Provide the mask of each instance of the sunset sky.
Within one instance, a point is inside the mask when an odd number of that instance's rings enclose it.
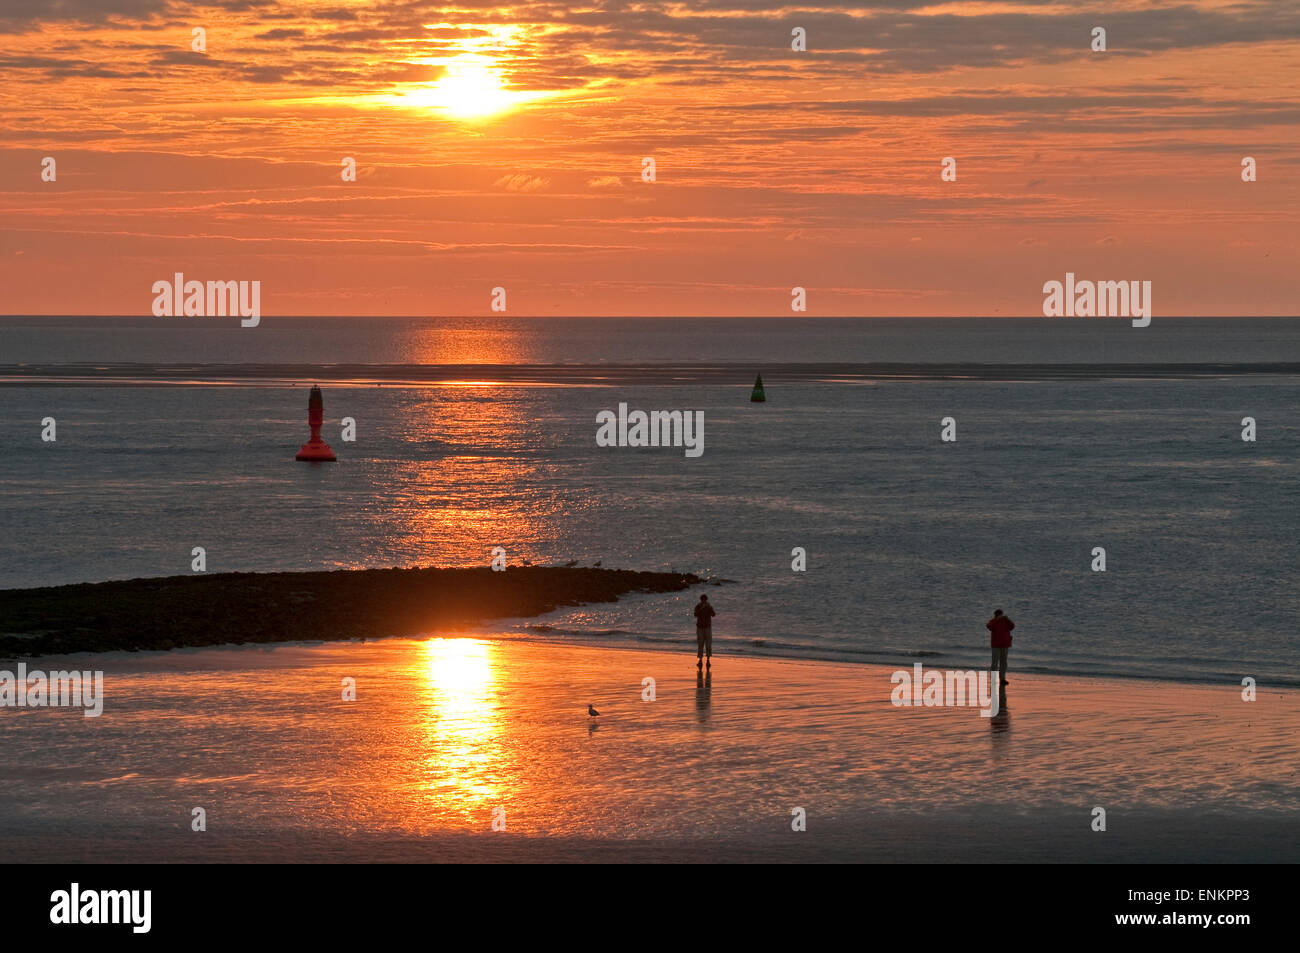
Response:
[[[297,2],[143,0],[25,0],[0,7],[0,311],[10,314],[149,314],[157,279],[261,280],[263,314],[488,315],[492,287],[506,287],[509,315],[790,315],[790,288],[807,287],[809,315],[1042,315],[1043,283],[1074,271],[1080,278],[1152,280],[1154,314],[1295,314],[1300,292],[1300,2],[1245,2],[818,2],[804,7],[760,0],[543,3]],[[1258,160],[1258,182],[1241,181],[1242,156]],[[957,159],[957,182],[940,181],[942,157]],[[356,157],[357,182],[340,181],[342,158]],[[41,182],[42,157],[55,157],[58,181]],[[1090,49],[1092,27],[1106,28],[1107,52]],[[791,51],[792,28],[807,30],[807,52]],[[641,181],[642,157],[655,158],[657,182]],[[191,50],[193,28],[206,30],[206,53]]]

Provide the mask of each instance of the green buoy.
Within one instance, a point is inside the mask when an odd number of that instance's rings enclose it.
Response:
[[[756,377],[755,383],[751,395],[750,402],[765,402],[766,399],[761,376],[761,374]]]

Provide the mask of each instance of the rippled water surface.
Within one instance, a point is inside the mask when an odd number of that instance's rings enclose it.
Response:
[[[1300,571],[1300,431],[1294,378],[1177,381],[925,382],[769,385],[767,404],[749,403],[750,378],[728,386],[527,387],[485,384],[457,387],[326,387],[326,436],[341,456],[336,465],[295,464],[292,456],[307,436],[304,387],[0,387],[0,588],[190,573],[192,547],[205,547],[208,572],[487,564],[496,545],[519,561],[690,571],[735,582],[715,589],[717,639],[728,651],[883,661],[931,658],[972,665],[985,657],[985,621],[997,606],[1016,619],[1014,665],[1032,671],[1238,681],[1244,676],[1297,685]],[[678,599],[638,599],[516,623],[515,632],[645,645],[692,638],[689,593]],[[681,448],[609,448],[595,444],[596,414],[624,402],[634,408],[703,411],[704,455],[688,459]],[[58,442],[39,440],[41,419],[58,420]],[[1258,441],[1240,440],[1244,416],[1257,420]],[[341,441],[342,417],[356,420],[356,442]],[[955,419],[956,443],[940,442],[944,417]],[[791,571],[794,548],[807,552],[807,572]],[[1091,571],[1098,546],[1106,550],[1106,572]]]

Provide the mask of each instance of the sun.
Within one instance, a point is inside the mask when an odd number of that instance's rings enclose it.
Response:
[[[534,97],[531,93],[507,89],[492,57],[475,54],[463,54],[448,61],[444,75],[436,82],[405,93],[405,98],[416,105],[438,109],[457,118],[470,119],[491,117]]]

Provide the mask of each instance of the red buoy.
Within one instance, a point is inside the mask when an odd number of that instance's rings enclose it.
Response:
[[[336,456],[328,444],[321,440],[320,431],[323,421],[323,398],[319,386],[313,386],[309,396],[309,424],[311,431],[310,440],[302,446],[295,459],[299,461],[326,462],[337,462]]]

